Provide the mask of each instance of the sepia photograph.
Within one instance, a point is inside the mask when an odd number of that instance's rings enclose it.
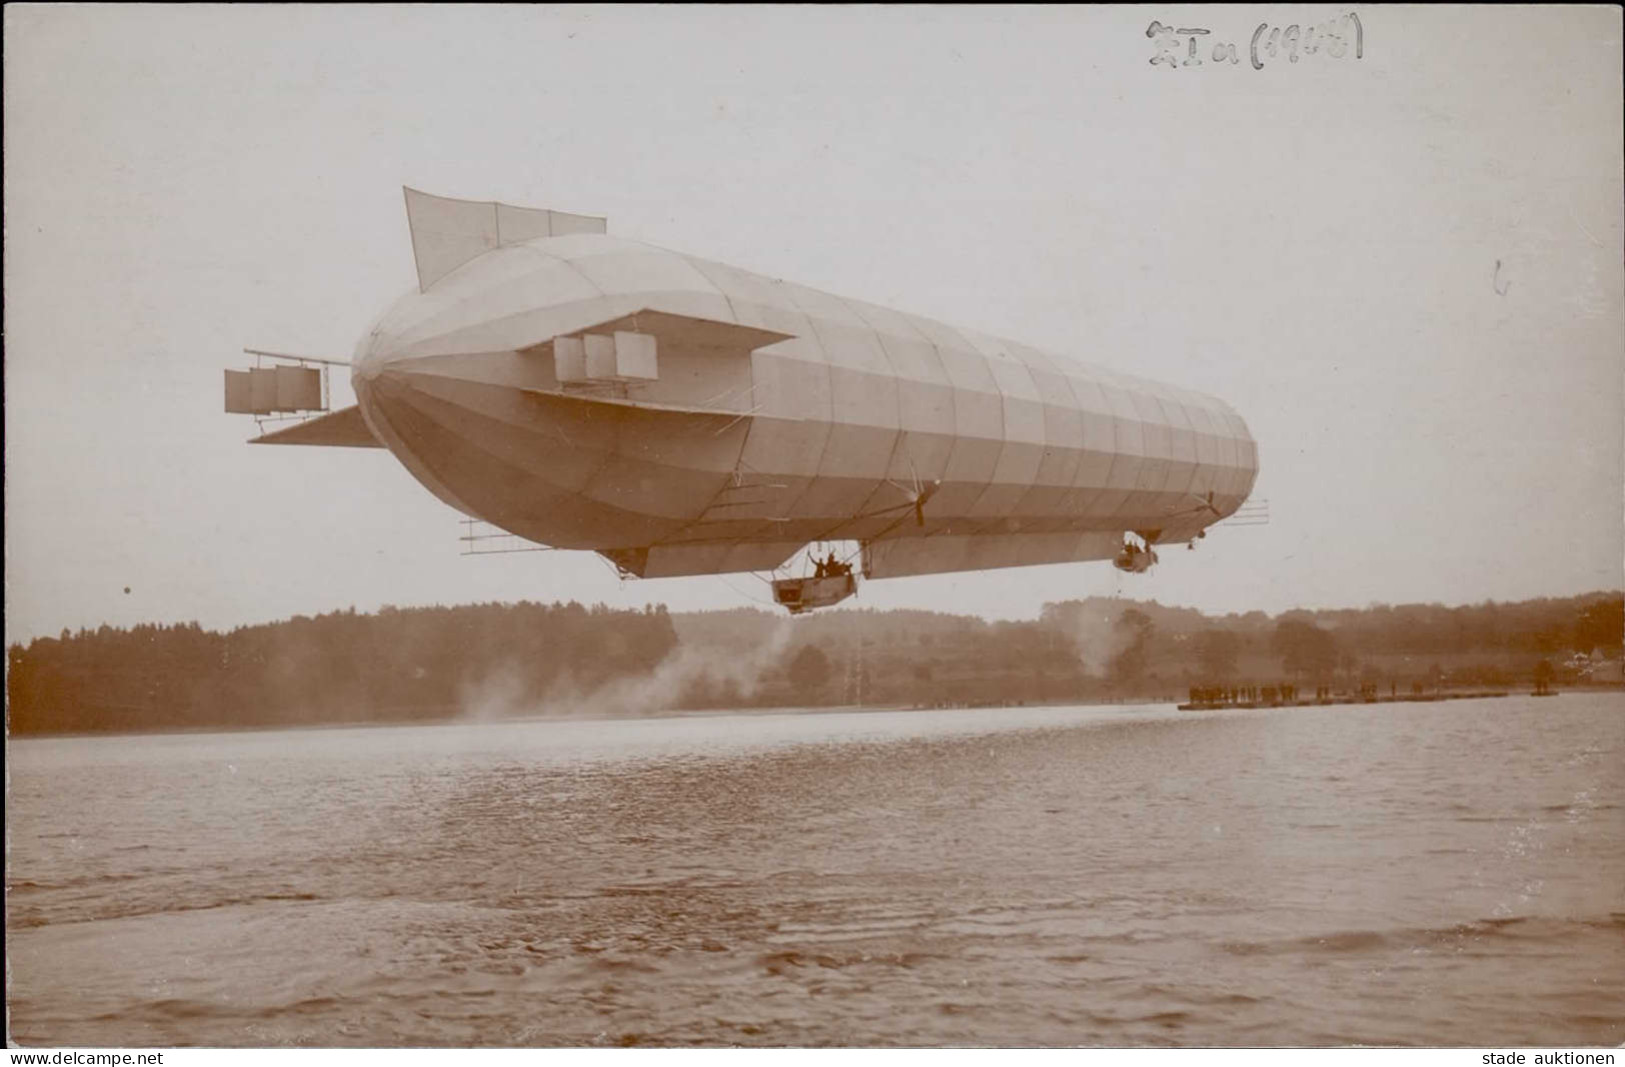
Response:
[[[1470,1049],[1461,1062],[1612,1064],[1625,1035],[1625,23],[1619,5],[588,6],[11,4],[4,8],[6,1035],[12,1050],[151,1050],[581,1048]]]

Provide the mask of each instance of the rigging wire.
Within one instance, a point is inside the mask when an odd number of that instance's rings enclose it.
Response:
[[[736,586],[729,580],[727,575],[717,575],[730,589],[749,600],[770,607],[778,607],[773,602],[765,600],[751,593]],[[755,576],[760,577],[754,572],[748,572]]]

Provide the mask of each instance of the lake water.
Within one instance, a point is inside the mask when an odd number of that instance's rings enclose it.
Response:
[[[552,722],[32,740],[10,745],[8,944],[12,1040],[31,1045],[1071,1044],[1618,1044],[1625,1040],[1625,702],[1616,695],[1565,693],[1562,697],[1195,714],[1164,708],[1067,708],[700,716],[634,721]]]

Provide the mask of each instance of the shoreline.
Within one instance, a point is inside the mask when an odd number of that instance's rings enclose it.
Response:
[[[1462,691],[1398,694],[1385,697],[1378,696],[1369,698],[1353,695],[1320,699],[1264,700],[1204,702],[1196,701],[1177,704],[1179,711],[1203,711],[1233,709],[1297,708],[1403,703],[1430,703],[1453,700],[1472,699],[1497,699],[1521,694],[1505,690],[1490,691]],[[1530,693],[1529,696],[1557,696],[1559,691],[1552,690],[1546,693]]]
[[[1493,699],[1536,695],[1510,690],[1476,691],[1406,694],[1369,700],[1352,696],[1331,700],[1257,701],[1212,704],[1179,702],[1175,699],[1144,699],[1073,701],[1040,701],[1004,704],[972,704],[933,706],[900,704],[877,705],[836,705],[671,709],[637,715],[567,714],[526,715],[498,718],[475,718],[454,714],[429,718],[307,723],[224,724],[195,728],[158,728],[131,731],[17,732],[7,729],[6,742],[18,741],[163,736],[203,736],[221,734],[267,733],[294,730],[305,731],[499,725],[548,723],[642,721],[746,715],[808,715],[881,712],[917,712],[1008,709],[1041,707],[1120,708],[1167,707],[1182,711],[1270,710],[1413,703],[1432,703],[1468,699]],[[1547,697],[1570,693],[1625,692],[1621,684],[1555,688]]]

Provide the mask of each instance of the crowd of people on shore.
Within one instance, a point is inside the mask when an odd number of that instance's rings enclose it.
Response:
[[[1284,684],[1279,686],[1226,686],[1211,687],[1194,686],[1189,688],[1190,704],[1215,707],[1224,705],[1290,703],[1297,699],[1297,686]],[[1329,687],[1317,688],[1316,699],[1328,699]]]

